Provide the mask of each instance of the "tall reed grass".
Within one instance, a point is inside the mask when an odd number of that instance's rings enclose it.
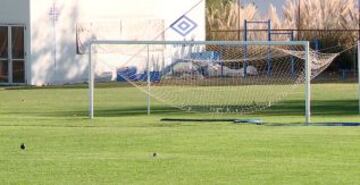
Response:
[[[240,8],[236,1],[229,3],[222,4],[215,8],[210,6],[207,10],[207,36],[209,40],[232,40],[243,39],[243,33],[238,34],[236,31],[232,32],[211,32],[211,30],[244,30],[244,20],[272,20],[272,29],[281,29],[279,28],[299,30],[300,29],[341,29],[346,30],[359,28],[359,13],[357,0],[285,0],[282,11],[278,11],[275,6],[270,5],[266,14],[262,14],[254,3],[243,5]],[[315,32],[295,32],[296,38],[302,40],[310,40],[317,39],[327,43],[349,45],[358,40],[359,32]],[[249,40],[266,40],[268,35],[264,32],[249,32]],[[265,29],[267,25],[253,24],[248,29]],[[283,35],[275,38],[274,40],[289,40],[288,36]]]

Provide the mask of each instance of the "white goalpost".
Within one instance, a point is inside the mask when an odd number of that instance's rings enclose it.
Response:
[[[313,57],[314,53],[310,49],[308,41],[287,41],[283,42],[277,41],[146,41],[96,40],[89,43],[88,49],[89,59],[89,117],[94,119],[94,92],[95,76],[100,76],[95,69],[100,64],[93,61],[96,53],[96,60],[100,61],[116,71],[117,76],[143,91],[147,94],[147,113],[150,114],[150,95],[170,105],[190,111],[229,112],[237,112],[241,113],[252,112],[271,106],[272,102],[279,101],[294,84],[305,84],[305,124],[311,124],[311,80],[330,64],[335,55]],[[123,66],[133,66],[137,72],[131,75],[127,72],[118,72],[131,69]],[[109,63],[110,58],[115,59],[115,63]]]
[[[307,125],[311,123],[311,75],[312,71],[311,70],[310,51],[310,46],[309,42],[306,42],[302,44],[304,44],[305,52],[305,124],[307,124]]]

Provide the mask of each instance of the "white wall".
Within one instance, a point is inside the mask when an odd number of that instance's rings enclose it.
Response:
[[[56,27],[56,41],[54,35],[54,27],[51,19],[49,15],[50,9],[53,4],[53,0],[35,0],[31,2],[31,25],[32,29],[31,36],[31,70],[32,75],[31,80],[31,85],[42,85],[76,81],[81,79],[86,68],[86,61],[80,59],[82,58],[76,55],[75,40],[75,27],[80,13],[76,4],[76,1],[59,1],[58,6],[60,14]],[[56,61],[55,61],[53,52],[56,44]]]
[[[192,8],[196,4],[201,0],[136,0],[132,1],[126,0],[62,0],[58,0],[56,3],[60,11],[60,16],[56,28],[56,39],[57,55],[56,64],[53,56],[54,40],[54,33],[52,23],[48,15],[53,2],[52,0],[35,0],[31,2],[31,23],[32,31],[31,35],[32,45],[31,52],[32,56],[31,75],[32,73],[31,84],[36,85],[50,84],[59,83],[57,84],[83,82],[87,80],[87,69],[88,65],[87,56],[76,55],[76,23],[86,23],[106,21],[115,21],[138,18],[147,19],[164,19],[165,27],[169,26],[182,15]],[[190,12],[187,16],[196,22],[199,26],[185,39],[205,40],[205,0],[203,0],[197,7]],[[170,28],[165,33],[165,40],[184,40],[184,38]]]

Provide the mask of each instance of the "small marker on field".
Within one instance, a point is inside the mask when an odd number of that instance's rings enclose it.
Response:
[[[22,150],[25,150],[26,148],[26,146],[23,142],[20,146],[21,151]]]

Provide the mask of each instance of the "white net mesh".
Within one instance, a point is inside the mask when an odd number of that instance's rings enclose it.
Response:
[[[226,113],[227,112],[245,113],[257,111],[270,106],[291,92],[296,85],[304,83],[305,64],[304,62],[305,54],[303,46],[289,45],[253,45],[219,44],[198,44],[182,42],[181,44],[142,44],[94,45],[92,53],[96,78],[96,82],[106,82],[115,81],[119,83],[129,83],[165,103],[175,107],[190,111]],[[312,67],[312,78],[316,77],[333,61],[337,54],[327,54],[311,51],[310,56]],[[151,88],[147,88],[150,80]]]

